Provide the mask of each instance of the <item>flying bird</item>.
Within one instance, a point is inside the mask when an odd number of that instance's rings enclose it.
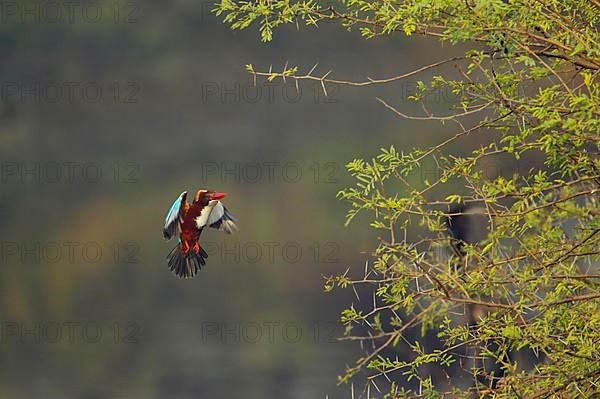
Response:
[[[207,190],[198,190],[191,205],[187,201],[187,191],[182,192],[178,198],[174,201],[166,216],[163,231],[164,239],[169,240],[178,234],[179,238],[178,245],[174,247],[167,257],[169,269],[181,278],[193,277],[206,263],[207,253],[200,245],[198,241],[203,230],[207,226],[223,231],[229,235],[238,230],[235,218],[219,200],[225,198],[226,193]]]

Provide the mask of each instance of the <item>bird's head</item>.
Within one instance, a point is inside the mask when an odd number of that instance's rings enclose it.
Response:
[[[202,190],[198,190],[195,197],[194,202],[198,203],[201,205],[207,205],[210,201],[215,200],[219,200],[225,198],[227,194],[225,193],[208,190],[206,190],[200,189]]]

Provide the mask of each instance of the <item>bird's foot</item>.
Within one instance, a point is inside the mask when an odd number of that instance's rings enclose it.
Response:
[[[193,247],[192,249],[193,249],[196,254],[198,254],[200,251],[200,247],[198,242],[196,242]]]
[[[182,241],[180,247],[181,251],[185,257],[186,257],[190,250],[190,246],[189,245],[186,241]]]

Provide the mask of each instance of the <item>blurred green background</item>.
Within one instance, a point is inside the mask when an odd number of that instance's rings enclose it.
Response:
[[[359,346],[331,341],[343,331],[333,325],[341,309],[356,301],[351,290],[322,293],[323,276],[350,270],[360,272],[377,235],[360,227],[365,218],[348,228],[342,227],[347,206],[334,197],[339,189],[351,183],[343,165],[354,158],[374,156],[380,147],[394,144],[400,151],[436,143],[446,134],[444,126],[403,121],[376,101],[378,95],[413,115],[420,109],[406,100],[418,79],[428,79],[432,72],[392,86],[360,89],[329,86],[327,99],[317,84],[301,83],[301,94],[282,82],[254,87],[244,64],[253,64],[256,70],[282,69],[286,62],[307,71],[318,62],[317,73],[353,80],[390,77],[453,55],[458,51],[427,39],[380,38],[368,41],[333,24],[324,23],[318,28],[284,26],[269,44],[261,43],[256,29],[236,33],[210,13],[211,3],[179,0],[166,3],[153,0],[141,2],[100,1],[85,11],[85,1],[73,9],[73,22],[59,2],[62,18],[55,23],[46,2],[15,2],[16,10],[3,8],[0,29],[2,96],[0,118],[2,266],[0,270],[0,311],[2,326],[0,345],[0,398],[186,398],[209,397],[277,398],[348,397],[349,387],[336,387],[336,376],[362,353]],[[232,237],[206,230],[201,238],[212,245],[207,267],[192,280],[179,280],[167,270],[165,258],[175,243],[163,241],[161,231],[165,213],[182,190],[194,193],[199,187],[229,192],[226,204],[239,220],[240,232]],[[297,343],[281,332],[287,322],[303,329]],[[297,262],[281,251],[286,244],[303,249]],[[97,342],[81,331],[91,323],[102,332]],[[83,246],[101,247],[99,259],[81,254]],[[450,103],[443,98],[431,103],[431,110],[446,111]],[[281,174],[287,164],[301,170],[301,177]],[[68,259],[65,243],[77,242],[73,259]],[[262,336],[254,340],[253,323],[262,327]],[[103,90],[97,102],[89,100],[98,86]],[[222,327],[235,330],[237,322],[241,329],[222,337]],[[271,260],[265,243],[277,243]],[[273,339],[268,338],[268,323],[276,323]],[[103,175],[96,181],[87,181],[99,169]],[[267,163],[277,163],[269,180]],[[219,249],[236,249],[239,259]],[[77,323],[71,340],[67,323]],[[74,162],[72,180],[65,162]],[[261,178],[254,179],[255,165],[260,165]],[[56,245],[64,250],[58,257],[51,253]],[[103,17],[90,23],[99,8]],[[63,176],[54,180],[57,163]],[[54,340],[56,324],[63,335]],[[94,167],[83,177],[83,165]],[[72,102],[66,87],[74,87]],[[252,251],[258,246],[264,251],[258,256]]]

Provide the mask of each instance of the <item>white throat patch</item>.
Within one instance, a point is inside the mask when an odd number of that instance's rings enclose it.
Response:
[[[221,203],[217,200],[211,200],[201,211],[200,215],[195,219],[196,226],[200,229],[208,224],[213,224],[214,222],[209,223],[209,219],[215,219],[210,217],[216,205]],[[221,215],[220,214],[219,219]],[[221,207],[222,209],[222,204]]]

